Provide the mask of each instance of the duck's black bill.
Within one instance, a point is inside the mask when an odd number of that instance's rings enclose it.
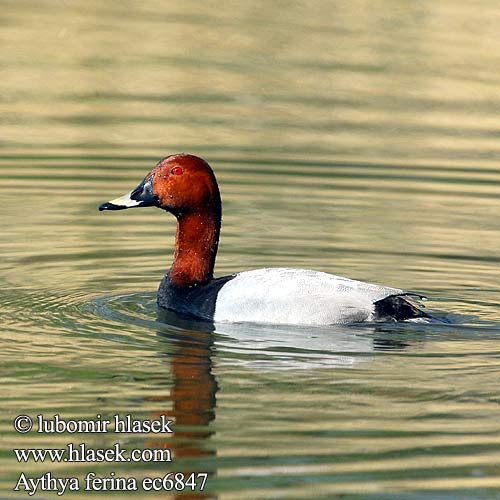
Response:
[[[152,190],[152,180],[151,177],[143,181],[132,191],[119,198],[103,203],[98,207],[99,211],[108,210],[123,210],[128,208],[154,206],[159,206],[159,200]]]

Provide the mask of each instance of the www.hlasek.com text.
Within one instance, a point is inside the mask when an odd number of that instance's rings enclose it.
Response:
[[[84,443],[77,444],[69,443],[66,447],[54,449],[32,449],[13,449],[14,453],[18,462],[43,462],[47,460],[51,462],[89,462],[93,463],[100,462],[172,462],[171,450],[166,448],[148,449],[133,449],[129,451],[125,448],[121,447],[120,443],[115,443],[112,447],[106,448],[93,448],[89,447]]]

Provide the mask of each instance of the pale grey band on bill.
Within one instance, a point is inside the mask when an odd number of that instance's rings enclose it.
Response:
[[[135,207],[141,204],[141,201],[135,200],[131,198],[131,196],[134,190],[133,190],[128,193],[118,198],[109,201],[108,203],[118,206],[125,207]]]

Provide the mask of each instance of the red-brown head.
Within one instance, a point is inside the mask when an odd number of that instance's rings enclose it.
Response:
[[[174,262],[169,272],[169,281],[176,286],[189,287],[199,283],[204,283],[212,278],[219,238],[221,219],[221,201],[218,186],[212,169],[203,159],[187,154],[178,154],[163,158],[135,189],[123,196],[100,205],[98,210],[120,210],[133,207],[154,206],[167,210],[176,216],[178,221]]]
[[[187,154],[175,154],[162,159],[135,189],[123,196],[100,205],[98,210],[119,210],[136,207],[155,206],[170,212],[179,218],[187,214],[209,212],[220,215],[221,203],[219,191],[215,176],[209,164],[199,157]]]

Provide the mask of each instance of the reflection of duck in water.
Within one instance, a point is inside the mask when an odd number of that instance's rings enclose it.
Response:
[[[218,187],[213,171],[205,161],[192,155],[180,154],[162,159],[139,185],[128,194],[100,205],[99,210],[118,210],[135,207],[155,206],[171,212],[178,220],[175,255],[173,265],[162,281],[158,293],[158,306],[195,317],[217,322],[246,322],[313,325],[345,324],[376,321],[406,321],[429,322],[438,321],[421,310],[410,298],[414,294],[403,290],[365,283],[321,272],[299,269],[277,268],[251,270],[214,280],[213,272],[218,245],[221,221],[221,201]]]
[[[165,401],[172,409],[154,413],[153,418],[165,415],[174,422],[173,433],[164,441],[155,439],[145,443],[145,448],[167,448],[172,452],[173,460],[168,466],[169,470],[183,472],[185,477],[192,473],[208,473],[208,479],[204,489],[210,491],[214,487],[210,484],[215,472],[215,467],[210,458],[216,455],[215,449],[209,443],[209,439],[215,432],[210,425],[215,419],[216,395],[218,388],[215,378],[212,373],[213,337],[210,332],[197,331],[191,328],[190,322],[176,319],[176,324],[182,327],[177,338],[170,333],[168,337],[168,347],[165,351],[165,355],[170,363],[173,385],[168,395],[153,397],[154,401]],[[198,479],[196,492],[191,493],[190,487],[172,497],[185,500],[196,499],[214,499],[218,496],[208,492],[200,493],[199,486],[202,479]],[[159,321],[170,322],[169,313],[160,312]],[[159,332],[159,336],[164,336],[164,332]]]
[[[209,473],[204,492],[200,492],[198,486],[194,493],[188,488],[181,492],[158,492],[158,498],[166,497],[180,500],[217,499],[213,481],[217,473],[216,445],[211,439],[215,432],[214,424],[217,406],[216,395],[219,388],[212,370],[216,343],[222,346],[228,343],[235,347],[241,344],[254,346],[255,351],[249,350],[246,354],[233,357],[230,361],[245,369],[264,371],[268,373],[277,370],[290,369],[294,370],[353,366],[374,359],[365,355],[373,350],[372,337],[378,325],[360,328],[349,335],[347,327],[340,327],[332,333],[331,329],[314,328],[316,343],[304,334],[305,328],[294,328],[253,325],[224,324],[214,332],[214,327],[208,323],[180,317],[172,312],[159,309],[158,321],[167,325],[166,331],[159,331],[159,353],[169,365],[168,373],[164,377],[156,375],[148,384],[151,390],[152,384],[158,386],[158,394],[147,398],[147,400],[165,406],[165,410],[156,411],[148,418],[155,419],[162,415],[173,421],[173,432],[164,439],[159,435],[145,441],[143,445],[148,449],[162,448],[171,450],[173,461],[148,471],[151,477],[161,477],[169,471],[182,472],[186,478],[191,473]],[[328,337],[332,343],[325,346]],[[395,335],[392,331],[389,340]]]

